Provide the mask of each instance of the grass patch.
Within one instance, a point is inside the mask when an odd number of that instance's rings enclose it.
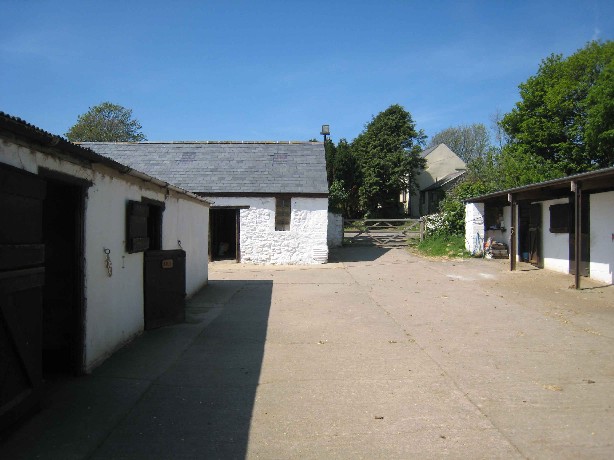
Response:
[[[472,256],[465,248],[465,243],[464,236],[460,235],[439,235],[427,237],[421,242],[417,239],[415,243],[410,244],[412,248],[424,256],[435,257],[462,258],[468,258]]]

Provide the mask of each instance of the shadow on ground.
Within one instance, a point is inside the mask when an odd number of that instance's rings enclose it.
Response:
[[[374,246],[344,246],[339,248],[331,248],[329,254],[329,262],[333,263],[337,262],[351,262],[374,261],[386,254],[391,249]]]
[[[50,394],[41,411],[8,436],[0,447],[0,458],[90,458],[97,459],[120,458],[140,459],[167,458],[244,458],[247,451],[249,429],[263,357],[272,292],[272,281],[213,281],[187,303],[187,322],[147,332],[109,359],[91,375],[63,382]]]

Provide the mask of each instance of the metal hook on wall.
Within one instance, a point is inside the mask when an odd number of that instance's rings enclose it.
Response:
[[[110,258],[110,249],[106,248],[103,248],[103,251],[106,256],[105,263],[106,268],[108,276],[111,277],[112,275],[112,262]]]

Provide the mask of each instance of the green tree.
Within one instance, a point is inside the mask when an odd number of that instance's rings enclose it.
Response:
[[[398,201],[401,190],[406,189],[412,192],[415,188],[416,176],[424,166],[424,159],[419,156],[424,144],[425,136],[421,130],[417,130],[410,113],[396,103],[373,118],[363,131],[352,143],[352,150],[360,166],[361,176],[361,182],[358,192],[361,208],[369,215],[397,214],[398,210]]]
[[[360,217],[360,208],[359,204],[358,193],[362,180],[361,170],[356,156],[347,140],[343,138],[341,138],[335,149],[335,155],[333,168],[334,170],[334,183],[343,190],[343,200],[340,209],[345,217],[354,218]]]
[[[450,127],[443,130],[434,135],[429,143],[429,147],[435,146],[444,143],[466,163],[469,163],[472,159],[484,157],[490,147],[490,141],[487,128],[480,123],[469,125],[462,125],[455,127]]]
[[[325,150],[325,155],[327,175],[327,179],[329,187],[330,188],[335,180],[335,176],[334,171],[335,171],[336,151],[336,147],[334,143],[329,139],[327,139],[324,144]]]
[[[587,149],[592,153],[593,158],[597,164],[604,166],[614,165],[614,60],[611,60],[603,70],[587,97],[587,120],[585,128],[585,137]]]
[[[104,102],[96,106],[92,107],[85,113],[79,116],[76,124],[72,126],[65,135],[68,140],[74,142],[137,142],[146,140],[146,136],[140,131],[142,127],[138,120],[132,118],[132,110],[109,102]]]
[[[554,54],[543,60],[536,75],[519,85],[521,100],[512,111],[503,117],[501,124],[509,138],[508,148],[513,158],[526,159],[535,156],[549,162],[565,174],[570,174],[612,165],[611,143],[613,138],[612,85],[612,62],[614,58],[614,42],[609,41],[604,43],[593,41],[567,58]]]

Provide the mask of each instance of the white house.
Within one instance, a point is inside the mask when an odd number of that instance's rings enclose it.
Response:
[[[439,203],[448,189],[455,185],[466,171],[466,165],[463,160],[454,153],[447,145],[442,143],[425,150],[419,155],[426,160],[426,166],[417,176],[417,191],[413,195],[403,192],[401,196],[401,201],[405,212],[413,218],[437,212]]]
[[[161,322],[181,320],[182,300],[206,284],[208,275],[207,236],[209,221],[209,203],[204,199],[39,129],[21,120],[0,112],[0,357],[0,367],[3,377],[0,381],[0,429],[10,424],[37,402],[41,394],[43,375],[48,374],[88,372],[146,328],[158,326]],[[159,298],[173,303],[172,317],[164,317],[168,312],[155,310],[155,302]]]
[[[328,257],[327,235],[328,215],[328,188],[323,144],[318,142],[142,142],[138,143],[91,143],[83,144],[101,154],[179,186],[211,201],[210,238],[209,244],[211,260],[227,259],[258,264],[313,264],[326,262]]]
[[[514,270],[517,261],[529,262],[539,267],[576,275],[576,287],[580,287],[580,275],[610,284],[614,283],[614,168],[607,168],[503,191],[470,199],[466,204],[466,248],[473,253],[481,252],[483,242],[489,238],[509,244],[511,266]]]

